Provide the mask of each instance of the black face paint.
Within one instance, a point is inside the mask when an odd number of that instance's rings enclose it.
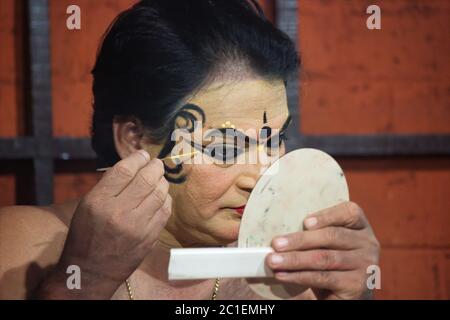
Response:
[[[194,123],[199,120],[195,113],[198,113],[201,118],[201,123],[204,124],[206,119],[204,111],[198,106],[194,104],[189,103],[184,105],[177,113],[175,117],[172,120],[170,126],[173,130],[177,129],[176,123],[180,118],[185,121],[186,125],[182,127],[186,129],[191,133],[193,132],[195,128]],[[164,175],[167,180],[172,183],[183,183],[186,179],[186,175],[179,175],[182,170],[182,163],[178,164],[174,168],[169,167],[166,163],[164,163],[165,173]],[[160,158],[164,158],[170,154],[176,143],[176,141],[172,141],[171,137],[173,131],[171,131],[162,149],[157,157]]]
[[[206,139],[212,136],[216,137],[218,136],[222,139],[219,141],[223,141],[225,137],[233,137],[233,142],[229,141],[222,143],[218,145],[213,142],[207,145],[201,145],[191,141],[191,146],[205,154],[210,157],[220,162],[224,163],[237,157],[241,154],[245,152],[245,149],[235,147],[238,143],[238,139],[246,140],[247,136],[240,132],[232,128],[217,128],[212,130],[211,130],[205,135],[205,139]]]
[[[267,116],[266,111],[264,111],[263,118],[263,123],[265,126],[262,127],[260,133],[260,139],[262,140],[266,139],[271,136],[272,132],[272,128],[266,125],[267,124]]]
[[[250,144],[255,145],[258,141],[251,138],[240,131],[232,128],[217,128],[212,130],[208,134],[204,135],[206,139],[213,135],[221,137],[223,142],[224,137],[233,137],[233,142],[230,141],[219,146],[213,143],[206,145],[202,145],[191,141],[191,146],[210,157],[222,163],[224,163],[237,157],[246,151]],[[283,142],[288,139],[286,133],[288,127],[291,121],[291,116],[289,115],[281,128],[276,135],[272,136],[272,128],[268,126],[263,127],[260,133],[260,139],[263,140],[267,139],[265,142],[265,147],[268,154],[272,152],[272,149],[279,148]],[[238,143],[238,139],[244,142],[245,148],[237,147]],[[264,121],[267,121],[266,117],[266,113],[264,113]]]
[[[288,140],[287,134],[287,130],[292,121],[291,115],[289,115],[277,134],[267,140],[265,144],[266,145],[266,149],[269,151],[274,148],[279,148],[283,142],[284,141]],[[277,142],[279,143],[273,143],[273,141]]]
[[[221,133],[223,137],[232,136],[235,144],[225,143],[221,146],[204,145],[198,144],[193,141],[190,142],[191,146],[214,159],[225,162],[234,158],[245,152],[245,148],[237,148],[237,139],[244,140],[246,149],[251,144],[255,144],[258,142],[243,133],[233,128],[217,128],[205,135],[205,139],[209,137],[214,133]],[[186,125],[182,127],[192,133],[195,129],[194,123],[201,118],[202,124],[207,120],[203,109],[196,105],[189,103],[182,107],[171,122],[170,127],[174,130],[179,128],[176,124],[177,120],[183,119]],[[270,138],[265,142],[266,150],[270,152],[271,149],[281,146],[282,142],[287,139],[286,132],[291,120],[291,116],[289,115],[282,127],[275,137],[271,137],[272,128],[268,126],[263,127],[260,134],[260,139]],[[165,173],[165,178],[172,183],[183,183],[186,179],[186,175],[180,175],[182,168],[182,163],[176,165],[173,168],[164,163]],[[170,134],[158,156],[159,159],[167,157],[175,146],[176,142],[171,140],[172,131]],[[267,115],[264,111],[263,120],[264,124],[267,124]],[[277,137],[278,142],[276,146],[271,142]]]

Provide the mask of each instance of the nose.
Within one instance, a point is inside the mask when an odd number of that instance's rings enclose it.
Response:
[[[236,186],[240,189],[245,191],[249,193],[252,191],[256,184],[256,179],[252,177],[246,175],[244,176],[241,175],[238,179],[236,183]]]
[[[250,193],[254,188],[257,182],[260,177],[270,166],[274,159],[269,162],[267,158],[265,161],[259,161],[255,164],[248,164],[240,165],[242,171],[241,171],[239,176],[236,182],[237,187],[238,187],[242,190],[246,191]],[[283,144],[278,151],[278,158],[283,156],[286,152],[285,146]]]
[[[258,180],[261,175],[261,165],[242,165],[242,170],[239,175],[237,180],[236,181],[236,186],[240,189],[248,192],[249,194],[253,190]]]

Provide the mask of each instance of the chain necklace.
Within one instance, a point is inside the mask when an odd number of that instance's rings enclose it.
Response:
[[[211,300],[216,300],[216,298],[218,293],[220,282],[219,278],[216,278],[214,285],[213,290],[211,297]],[[125,282],[128,294],[130,300],[134,300],[133,292],[129,279],[126,279]],[[162,245],[167,248],[171,248],[169,247],[159,240],[160,245]],[[226,247],[224,246],[223,246],[221,247]]]
[[[216,278],[214,286],[213,291],[211,298],[211,300],[216,300],[217,295],[218,293],[220,282],[219,278]],[[125,281],[128,294],[130,300],[134,300],[134,298],[132,288],[129,279],[125,280]]]

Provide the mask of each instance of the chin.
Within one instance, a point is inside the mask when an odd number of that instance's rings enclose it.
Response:
[[[237,241],[241,222],[241,217],[229,209],[224,210],[220,210],[211,218],[196,226],[197,232],[195,236],[197,245],[206,246],[225,246]]]
[[[221,226],[221,228],[217,230],[213,230],[216,232],[210,234],[219,241],[221,245],[226,245],[233,242],[237,241],[239,233],[240,223],[240,219],[238,220],[228,220],[222,221]]]

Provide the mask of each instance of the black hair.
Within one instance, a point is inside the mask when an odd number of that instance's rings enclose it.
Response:
[[[94,108],[92,130],[92,146],[97,154],[98,166],[111,166],[120,159],[114,146],[112,124],[114,117],[132,117],[138,119],[148,131],[151,139],[157,142],[162,142],[169,137],[173,129],[175,118],[183,114],[191,120],[188,109],[194,110],[204,119],[204,114],[192,105],[184,105],[183,100],[210,81],[227,73],[250,72],[254,75],[271,80],[282,80],[286,83],[288,79],[298,69],[299,59],[295,46],[288,36],[267,20],[257,2],[253,0],[143,0],[118,15],[106,32],[98,52],[96,62],[92,71],[93,81]],[[171,145],[166,143],[161,154],[169,154]]]

